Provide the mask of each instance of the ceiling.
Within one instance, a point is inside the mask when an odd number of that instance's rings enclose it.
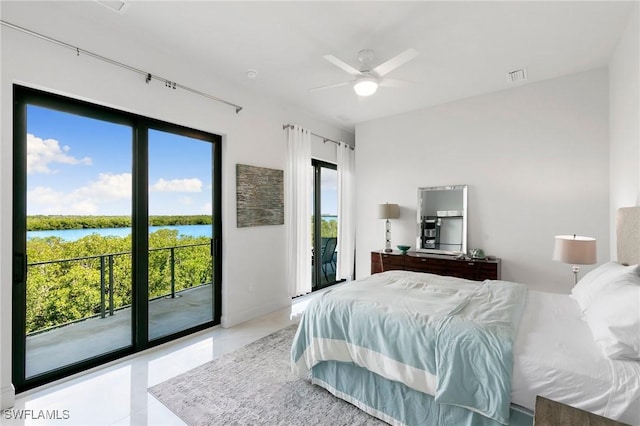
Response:
[[[72,2],[1,1],[2,19],[147,71],[163,75],[146,61],[145,50],[169,55],[184,66],[201,68],[218,81],[244,87],[251,91],[295,106],[347,130],[353,131],[357,123],[512,87],[505,76],[507,72],[526,66],[528,77],[524,84],[606,66],[624,29],[634,2],[591,1],[485,2],[382,1],[256,2],[234,1],[128,1],[124,13],[118,13],[94,1]],[[411,47],[420,52],[418,57],[392,72],[387,76],[412,82],[409,88],[381,88],[371,97],[359,98],[349,86],[312,92],[307,89],[350,79],[348,74],[323,59],[322,55],[331,54],[358,68],[357,51],[372,48],[376,53],[375,65]],[[258,70],[256,79],[247,78],[248,69]],[[195,83],[178,81],[197,90],[204,90]]]

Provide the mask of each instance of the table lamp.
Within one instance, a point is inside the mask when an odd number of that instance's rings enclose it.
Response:
[[[579,236],[573,235],[563,235],[555,236],[555,242],[553,260],[573,265],[574,281],[576,285],[578,280],[579,265],[596,264],[596,242],[595,238]]]
[[[387,203],[378,205],[378,219],[386,219],[385,228],[385,245],[384,252],[391,252],[390,223],[389,219],[395,219],[399,218],[400,214],[400,209],[398,204],[392,204]]]

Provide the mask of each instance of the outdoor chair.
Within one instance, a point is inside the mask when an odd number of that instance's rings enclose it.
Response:
[[[334,255],[337,243],[337,238],[327,238],[322,248],[321,257],[321,267],[326,280],[328,281],[327,267],[332,267],[334,274],[336,270],[335,259]]]

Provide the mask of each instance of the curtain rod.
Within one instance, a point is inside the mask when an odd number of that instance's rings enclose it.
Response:
[[[63,47],[67,48],[76,52],[78,57],[81,53],[94,58],[145,76],[147,85],[153,78],[165,83],[165,87],[174,89],[179,88],[207,98],[219,102],[226,104],[235,108],[237,115],[243,108],[243,107],[219,98],[183,85],[178,83],[152,74],[123,63],[114,60],[92,52],[53,38],[44,35],[8,22],[0,19],[1,24],[10,28]]]
[[[355,148],[344,142],[335,141],[335,140],[322,136],[313,132],[310,132],[310,134],[319,138],[323,139],[323,143],[330,142],[334,143],[335,144],[340,145],[344,143],[347,146],[352,150],[356,150],[354,149]],[[290,124],[287,124],[283,125],[283,130],[294,127],[294,126]]]

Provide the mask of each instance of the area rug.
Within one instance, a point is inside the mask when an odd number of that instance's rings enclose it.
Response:
[[[290,347],[297,326],[290,326],[228,354],[150,388],[149,392],[186,423],[193,426],[218,425],[380,425],[386,424],[361,411],[354,406],[335,397],[325,390],[293,375],[290,368]]]

